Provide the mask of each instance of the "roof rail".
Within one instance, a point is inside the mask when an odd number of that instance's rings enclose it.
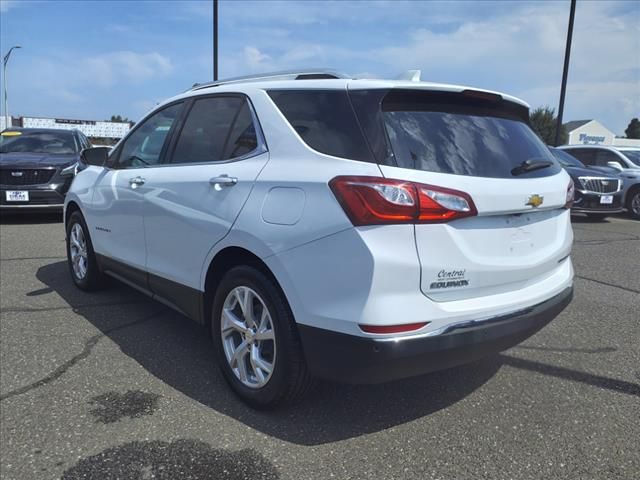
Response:
[[[237,83],[284,80],[300,80],[323,79],[343,79],[352,78],[345,74],[327,69],[310,69],[308,70],[294,70],[280,71],[258,74],[236,77],[210,82],[199,84],[194,84],[190,91],[202,89],[221,85]]]

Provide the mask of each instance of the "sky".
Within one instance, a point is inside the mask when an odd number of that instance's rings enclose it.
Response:
[[[220,78],[285,69],[327,67],[359,77],[394,78],[406,70],[421,69],[423,80],[469,85],[513,94],[535,107],[548,105],[557,109],[562,72],[569,8],[569,0],[476,2],[400,1],[219,1],[219,74]],[[8,66],[9,112],[15,116],[42,116],[99,120],[118,114],[136,121],[159,102],[189,88],[192,84],[213,79],[213,1],[55,1],[0,0],[0,54],[16,44],[24,48],[14,51]],[[640,1],[600,1],[578,0],[565,108],[564,121],[595,118],[620,136],[632,117],[640,117]]]

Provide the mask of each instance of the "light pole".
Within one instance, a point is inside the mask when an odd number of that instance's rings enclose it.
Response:
[[[216,81],[218,80],[218,0],[213,0],[213,80]]]
[[[565,52],[565,57],[564,62],[559,105],[556,129],[554,146],[559,146],[560,142],[560,136],[562,125],[565,99],[567,79],[570,59],[570,55],[574,21],[576,4],[576,0],[571,0],[569,19]]]
[[[7,64],[9,60],[11,54],[14,49],[19,49],[23,47],[17,45],[10,48],[8,52],[3,59],[3,67],[4,89],[4,106],[6,122],[5,124],[5,128],[11,127],[11,118],[9,115],[8,107],[7,82]]]

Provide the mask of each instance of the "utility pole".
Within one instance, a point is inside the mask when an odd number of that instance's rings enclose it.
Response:
[[[23,47],[17,45],[10,48],[8,52],[3,59],[3,67],[4,89],[4,106],[6,122],[5,124],[5,128],[11,127],[11,118],[9,114],[8,107],[7,81],[7,64],[9,60],[11,54],[14,49],[19,49]]]
[[[568,73],[572,38],[575,13],[576,4],[576,0],[571,0],[570,11],[567,35],[565,54],[562,80],[559,104],[555,140],[555,146],[560,145],[560,136],[562,125],[564,106]]]
[[[213,80],[216,81],[218,80],[218,0],[213,0]]]

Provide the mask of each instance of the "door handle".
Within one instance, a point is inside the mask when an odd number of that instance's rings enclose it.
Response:
[[[133,188],[137,188],[137,187],[142,185],[145,183],[145,179],[139,176],[129,179],[129,183],[132,189]]]
[[[219,190],[224,187],[228,187],[236,185],[239,180],[235,177],[230,177],[226,174],[211,178],[209,182],[215,189]]]

